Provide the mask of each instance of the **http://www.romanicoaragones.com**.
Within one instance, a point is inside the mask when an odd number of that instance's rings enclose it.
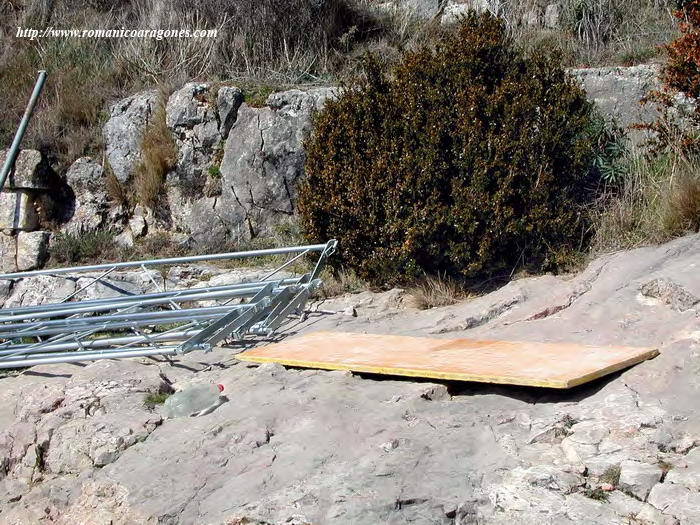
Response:
[[[51,26],[41,29],[17,27],[16,37],[34,40],[48,38],[149,38],[159,40],[170,38],[216,38],[218,34],[218,29],[130,29],[122,27],[117,29],[62,29]]]

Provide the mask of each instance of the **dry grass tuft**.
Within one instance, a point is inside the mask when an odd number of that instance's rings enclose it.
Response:
[[[669,0],[563,0],[558,2],[560,9],[559,28],[547,29],[525,23],[523,17],[534,11],[541,13],[532,0],[511,3],[501,2],[497,10],[505,19],[512,34],[523,47],[529,50],[541,50],[548,54],[557,49],[562,55],[566,65],[577,67],[611,65],[632,65],[662,58],[664,52],[658,47],[678,35],[677,23],[672,13],[676,3]],[[543,2],[539,2],[540,10]]]
[[[417,308],[422,310],[439,307],[452,305],[467,297],[466,291],[453,279],[445,275],[439,276],[426,276],[420,280],[408,290],[412,305]]]
[[[103,163],[105,171],[105,179],[106,191],[110,201],[116,205],[127,207],[129,203],[129,199],[126,191],[124,187],[114,174],[105,155]]]
[[[141,158],[135,168],[132,186],[136,202],[150,208],[155,206],[162,192],[167,172],[174,166],[177,160],[177,149],[166,123],[165,103],[168,97],[163,93],[159,97],[151,120],[142,137],[140,146]]]
[[[594,253],[628,249],[650,244],[661,243],[684,234],[700,230],[700,160],[686,158],[671,152],[652,157],[635,151],[631,157],[628,173],[617,187],[604,196],[594,212],[594,226],[596,231],[593,247]]]
[[[687,171],[680,173],[668,191],[668,199],[665,206],[662,221],[663,230],[670,235],[680,235],[687,232],[695,232],[700,231],[700,172],[694,169],[693,174]]]
[[[324,299],[335,297],[349,293],[358,293],[362,291],[369,290],[369,285],[357,276],[354,271],[342,269],[334,273],[328,269],[324,269],[321,273],[321,278],[323,282],[323,286],[317,292],[318,296]]]

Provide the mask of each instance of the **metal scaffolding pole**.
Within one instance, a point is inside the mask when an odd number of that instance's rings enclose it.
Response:
[[[287,316],[302,310],[312,292],[322,284],[318,276],[327,258],[335,252],[337,241],[330,241],[325,244],[140,261],[130,261],[86,266],[1,274],[0,279],[13,282],[44,276],[77,280],[88,277],[88,283],[61,300],[43,304],[23,305],[0,309],[0,368],[16,368],[55,363],[86,361],[99,359],[181,354],[196,350],[208,351],[225,339],[242,339],[248,336],[272,334],[280,327]],[[109,284],[118,269],[146,269],[155,266],[167,266],[255,257],[292,256],[257,281],[215,286],[202,286],[167,290],[148,274],[146,281],[157,290],[134,294],[123,291],[120,295],[79,300],[86,290],[99,284]],[[295,278],[279,274],[310,253],[319,253],[310,273]]]
[[[7,156],[0,172],[0,191],[3,191],[6,180],[13,168],[18,154],[20,150],[20,146],[35,107],[43,88],[47,75],[46,71],[40,71],[33,91],[22,119],[19,125],[11,145],[8,151]]]

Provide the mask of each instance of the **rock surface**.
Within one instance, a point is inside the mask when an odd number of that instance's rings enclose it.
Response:
[[[106,189],[106,179],[102,166],[89,157],[82,157],[75,161],[66,173],[66,182],[72,191],[70,204],[65,207],[62,219],[64,223],[61,230],[76,235],[84,232],[96,230],[107,225],[108,219],[112,213]],[[115,226],[111,222],[110,227]]]
[[[0,193],[0,229],[8,231],[32,231],[38,226],[38,217],[36,210],[32,193],[28,190],[17,190],[10,192],[4,191]]]
[[[654,120],[658,115],[652,104],[642,104],[642,100],[652,91],[660,88],[659,75],[659,67],[655,65],[640,65],[629,67],[611,67],[576,69],[569,70],[571,74],[580,81],[589,98],[596,106],[602,114],[614,118],[621,127],[626,128],[639,123],[648,123]],[[644,132],[636,130],[629,130],[632,141],[639,142],[646,138]]]
[[[49,255],[48,250],[51,233],[47,231],[36,231],[32,232],[19,232],[17,236],[16,266],[18,271],[27,271],[39,268],[44,264]]]
[[[645,501],[651,489],[661,480],[663,473],[662,468],[658,465],[647,464],[634,461],[623,461],[620,466],[619,487],[628,492],[641,501]]]
[[[137,163],[140,159],[140,143],[142,134],[152,115],[157,98],[157,91],[144,91],[121,100],[112,105],[110,109],[110,116],[103,128],[103,133],[105,144],[106,155],[113,174],[120,183],[124,183],[130,178]]]
[[[560,524],[697,523],[700,519],[700,422],[696,411],[700,360],[700,312],[697,305],[681,311],[662,301],[649,301],[639,291],[654,280],[666,278],[696,297],[700,292],[700,234],[670,243],[602,257],[576,276],[546,276],[516,280],[491,294],[451,306],[422,311],[408,307],[404,291],[351,294],[312,305],[306,322],[291,326],[289,335],[319,329],[432,336],[656,346],[662,354],[651,361],[567,392],[471,383],[428,383],[417,380],[287,368],[274,364],[255,366],[236,361],[235,349],[219,349],[209,354],[193,353],[178,360],[149,359],[38,367],[0,382],[0,521],[4,523],[208,523],[331,523]],[[146,394],[179,389],[194,382],[224,383],[229,401],[206,416],[165,421],[142,405]],[[19,285],[12,292],[12,303],[26,304],[31,294],[46,293]],[[169,272],[168,279],[199,279],[200,273],[183,267]],[[61,294],[81,285],[65,281]],[[226,273],[211,278],[226,283]],[[61,288],[55,279],[46,289]],[[342,315],[351,307],[357,316]]]
[[[270,232],[272,228],[293,214],[296,195],[296,184],[303,173],[304,159],[303,142],[310,132],[312,113],[322,108],[326,100],[335,96],[338,90],[330,88],[317,88],[306,91],[294,90],[269,95],[266,106],[259,108],[251,107],[244,103],[237,111],[237,120],[228,133],[220,169],[220,195],[201,199],[193,203],[185,221],[195,240],[231,238],[245,240]]]
[[[9,176],[6,182],[6,187],[16,189],[31,189],[44,190],[50,187],[48,176],[49,171],[47,165],[39,151],[26,149],[20,151],[16,157],[14,167]],[[4,164],[9,150],[0,150],[0,167]]]
[[[181,186],[187,187],[193,195],[201,194],[208,175],[207,170],[213,163],[215,149],[221,149],[222,136],[219,131],[219,124],[217,114],[217,106],[213,98],[213,87],[209,84],[189,83],[171,95],[166,106],[166,123],[173,133],[178,151],[178,159],[175,173],[171,175],[171,180]],[[173,214],[178,215],[177,210]]]

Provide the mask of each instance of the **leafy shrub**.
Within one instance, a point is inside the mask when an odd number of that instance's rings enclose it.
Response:
[[[586,132],[593,111],[582,90],[552,58],[526,58],[515,49],[501,22],[490,15],[469,14],[454,33],[443,36],[434,46],[408,53],[388,76],[372,58],[367,61],[366,76],[347,88],[340,100],[329,103],[316,119],[314,134],[307,145],[306,178],[300,189],[299,210],[304,229],[309,239],[339,238],[342,256],[334,259],[357,271],[360,277],[375,282],[415,278],[421,274],[476,275],[512,270],[517,264],[541,269],[557,266],[558,254],[578,247],[588,226],[578,206],[589,198],[592,141]]]
[[[666,46],[668,53],[668,61],[663,70],[663,81],[670,88],[693,98],[700,96],[700,0],[689,0],[683,7],[676,11],[676,16],[680,22],[681,36]]]
[[[118,250],[114,241],[115,233],[109,230],[96,230],[84,232],[80,234],[63,233],[56,235],[50,246],[50,256],[53,263],[68,263],[68,264],[85,262],[93,260],[107,260],[113,258]]]
[[[637,126],[652,132],[654,136],[652,142],[657,153],[666,150],[674,150],[681,154],[700,154],[700,109],[697,105],[679,104],[679,95],[693,99],[700,97],[700,0],[690,0],[679,3],[679,9],[675,12],[676,18],[680,21],[679,26],[682,35],[664,47],[669,55],[662,72],[663,89],[652,93],[646,101],[657,105],[660,115],[656,122]]]
[[[608,184],[619,184],[625,175],[628,168],[627,158],[628,148],[627,137],[624,129],[619,126],[615,121],[606,118],[597,113],[594,113],[588,132],[594,142],[594,155],[592,165],[595,175]]]

